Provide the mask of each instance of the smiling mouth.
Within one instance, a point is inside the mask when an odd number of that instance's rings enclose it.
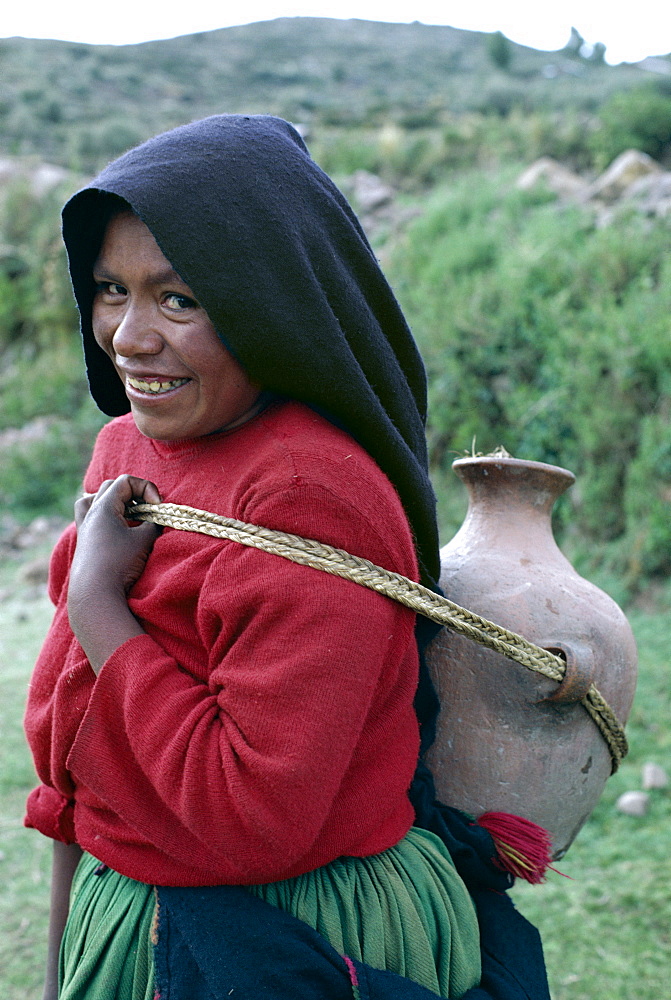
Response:
[[[149,381],[142,379],[127,376],[127,381],[130,386],[138,391],[153,395],[159,395],[168,392],[185,384],[191,380],[187,378],[182,378],[166,381],[161,381],[155,380]]]

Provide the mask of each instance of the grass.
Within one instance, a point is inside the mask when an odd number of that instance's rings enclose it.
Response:
[[[652,760],[669,769],[671,730],[668,724],[671,697],[668,680],[668,636],[671,625],[671,590],[670,586],[648,594],[629,614],[640,648],[640,684],[628,732],[632,751],[616,776],[609,782],[600,803],[559,868],[571,879],[553,873],[541,887],[517,886],[513,891],[518,908],[542,930],[553,1000],[657,1000],[668,995],[668,977],[671,966],[671,789],[652,792],[650,811],[640,820],[616,812],[615,801],[624,790],[640,788],[641,765]],[[46,596],[21,585],[18,560],[5,560],[0,570],[0,704],[0,868],[3,890],[0,900],[0,996],[12,1000],[27,1000],[40,994],[45,950],[51,846],[43,837],[22,827],[24,800],[34,781],[31,762],[22,737],[21,722],[29,673],[52,613]]]
[[[617,812],[614,804],[622,792],[641,788],[641,767],[649,760],[668,768],[671,756],[671,732],[668,725],[670,702],[668,636],[671,625],[671,587],[646,605],[630,609],[628,615],[639,645],[639,686],[628,728],[631,752],[616,775],[609,782],[599,803],[565,859],[557,866],[570,880],[552,873],[544,887],[517,886],[513,894],[519,909],[542,931],[553,1000],[654,1000],[669,995],[669,972],[671,959],[671,789],[652,790],[649,813],[640,819]]]
[[[35,785],[34,771],[22,732],[22,719],[28,679],[38,650],[51,616],[51,606],[46,594],[38,595],[22,586],[17,575],[19,561],[7,561],[0,568],[0,590],[7,596],[0,604],[0,853],[0,876],[3,888],[0,897],[0,996],[13,1000],[26,1000],[40,995],[46,952],[46,935],[51,854],[51,846],[45,837],[23,827],[24,806],[27,792]]]

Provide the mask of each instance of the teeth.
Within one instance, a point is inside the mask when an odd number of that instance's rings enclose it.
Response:
[[[128,383],[137,390],[149,393],[158,394],[165,392],[184,384],[190,380],[186,378],[182,378],[164,382],[154,381],[151,382],[128,376]]]

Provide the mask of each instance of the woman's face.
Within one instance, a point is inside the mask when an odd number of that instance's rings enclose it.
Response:
[[[224,347],[202,307],[162,253],[148,227],[130,211],[118,214],[110,220],[93,273],[96,289],[92,314],[93,333],[99,346],[109,355],[125,387],[136,425],[143,434],[154,439],[169,440],[198,437],[237,426],[254,415],[261,389],[249,380],[243,368]]]

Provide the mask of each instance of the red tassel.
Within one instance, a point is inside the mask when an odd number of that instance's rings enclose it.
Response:
[[[496,864],[516,877],[521,878],[533,884],[543,883],[552,858],[552,846],[549,834],[543,827],[519,816],[500,812],[487,812],[478,818],[477,823],[488,831],[494,841],[497,853]]]

